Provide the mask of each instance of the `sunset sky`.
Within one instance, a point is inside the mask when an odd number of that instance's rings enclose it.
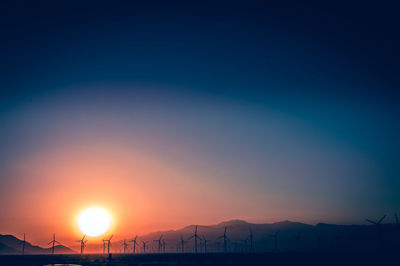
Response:
[[[61,242],[76,240],[81,234],[77,228],[76,217],[85,207],[102,206],[113,215],[112,233],[119,237],[181,227],[191,224],[210,224],[236,218],[254,222],[273,222],[287,219],[302,222],[363,223],[364,219],[400,211],[400,171],[399,38],[398,32],[399,18],[395,8],[370,4],[356,5],[299,5],[294,3],[278,5],[230,1],[218,3],[172,4],[165,1],[140,5],[122,3],[71,4],[67,1],[37,5],[18,1],[18,5],[1,4],[0,84],[0,233],[20,236],[26,232],[32,242],[43,245],[56,233]]]

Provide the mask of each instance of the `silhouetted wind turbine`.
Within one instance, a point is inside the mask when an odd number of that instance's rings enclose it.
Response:
[[[226,254],[227,250],[227,244],[228,240],[226,232],[227,232],[227,228],[225,225],[224,229],[224,233],[223,235],[218,237],[217,239],[219,239],[223,238],[224,244],[224,251]]]
[[[206,239],[204,235],[203,234],[204,248],[204,252],[207,253],[207,242],[211,241],[207,239]]]
[[[155,240],[152,241],[159,243],[158,244],[158,253],[162,252],[161,251],[162,242],[161,244],[162,238],[162,234],[159,239]]]
[[[111,238],[112,240],[113,235],[111,235],[109,239],[103,239],[103,242],[104,244],[107,243],[107,253],[110,254]]]
[[[22,255],[24,255],[25,249],[26,240],[25,237],[25,232],[24,234],[23,241],[18,244],[21,244],[22,246]]]
[[[399,225],[399,221],[397,213],[394,214],[395,218],[396,225]]]
[[[180,239],[181,246],[181,250],[183,254],[184,252],[185,239],[184,241],[182,234],[181,237],[181,241]]]
[[[136,250],[137,240],[138,236],[136,235],[133,240],[132,240],[128,242],[133,242],[133,254],[135,254]]]
[[[142,240],[143,247],[143,251],[145,254],[146,250],[146,244],[149,242],[143,241]]]
[[[124,240],[122,246],[123,244],[123,253],[125,254],[127,250],[127,249],[129,246],[129,245],[125,239]]]
[[[250,248],[250,252],[252,252],[254,248],[253,239],[253,235],[251,227],[249,229],[249,234]]]
[[[366,220],[366,221],[376,226],[378,233],[379,243],[377,244],[381,245],[382,238],[381,233],[381,224],[384,219],[385,219],[386,215],[383,215],[380,220],[376,221],[377,222],[367,219]]]
[[[195,229],[194,235],[193,235],[187,239],[190,240],[194,238],[194,252],[197,253],[197,241],[199,237],[198,236],[197,232],[198,227],[196,224]]]
[[[382,222],[386,216],[387,215],[383,215],[380,220],[376,222],[368,219],[366,219],[366,221],[373,224],[377,226],[380,226]]]
[[[77,242],[80,242],[80,246],[81,246],[80,250],[80,254],[83,254],[85,246],[86,246],[87,240],[85,242],[85,238],[86,236],[85,234],[81,240],[77,240]]]
[[[280,231],[279,230],[274,234],[273,234],[268,235],[274,239],[274,246],[276,252],[278,249],[278,235]]]
[[[165,253],[166,245],[166,243],[164,239],[162,241],[162,247],[163,253]]]
[[[53,233],[53,240],[48,243],[48,245],[52,244],[52,255],[54,255],[55,242],[56,243],[61,244],[59,242],[55,240],[55,233]]]

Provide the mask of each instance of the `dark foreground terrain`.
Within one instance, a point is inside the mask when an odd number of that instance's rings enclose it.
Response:
[[[376,265],[383,265],[387,263],[399,263],[399,258],[392,253],[360,253],[356,254],[310,253],[230,253],[226,254],[220,253],[198,254],[189,254],[170,253],[168,254],[142,254],[132,255],[115,254],[110,257],[102,254],[76,255],[12,255],[4,255],[0,256],[0,265],[4,266],[11,265],[41,265],[56,264],[99,265],[173,265],[292,265]]]

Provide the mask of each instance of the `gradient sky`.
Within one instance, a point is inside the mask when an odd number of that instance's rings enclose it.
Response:
[[[29,234],[30,239],[40,244],[48,242],[53,230],[65,241],[77,238],[75,217],[85,206],[98,205],[108,208],[115,217],[114,232],[120,235],[140,234],[154,230],[176,228],[190,224],[207,224],[235,218],[256,222],[272,222],[286,219],[307,222],[362,223],[364,219],[400,211],[399,110],[400,60],[399,7],[380,3],[318,3],[298,4],[291,2],[277,4],[243,1],[189,3],[151,2],[147,5],[113,1],[73,4],[69,1],[30,3],[19,2],[12,6],[4,2],[0,3],[0,201],[0,233]]]

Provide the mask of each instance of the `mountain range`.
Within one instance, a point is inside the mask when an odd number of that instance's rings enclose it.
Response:
[[[22,245],[23,241],[19,239],[12,235],[0,235],[0,254],[21,254],[22,250]],[[25,254],[51,254],[51,247],[49,248],[43,248],[39,246],[33,245],[31,243],[27,242],[25,244]],[[58,254],[74,253],[76,252],[66,246],[60,245],[56,245],[54,251],[54,252]]]
[[[311,225],[297,222],[285,221],[275,223],[263,224],[248,223],[242,220],[232,220],[213,225],[192,225],[176,230],[160,231],[138,236],[136,252],[140,253],[144,251],[142,241],[146,241],[146,252],[158,252],[158,240],[162,235],[162,240],[165,241],[165,252],[182,252],[182,239],[184,252],[193,252],[195,244],[193,236],[196,226],[198,234],[198,252],[205,252],[205,238],[207,241],[207,252],[235,252],[298,251],[302,252],[325,251],[339,251],[343,252],[350,251],[368,252],[379,249],[398,249],[400,245],[400,225],[395,223],[389,223],[378,226],[374,225],[341,225],[320,223],[315,225]],[[5,254],[21,253],[21,241],[11,235],[0,235],[0,253]],[[50,254],[52,248],[43,248],[26,242],[25,253],[42,254]],[[115,253],[123,252],[123,240],[115,236],[112,241],[111,252]],[[93,243],[89,241],[85,251],[91,253],[101,253],[104,246],[100,243]],[[79,246],[68,247],[60,245],[55,248],[55,253],[72,253],[79,250]],[[131,241],[126,252],[133,252],[133,245]],[[222,238],[226,227],[226,243]],[[126,240],[132,240],[134,236]]]

